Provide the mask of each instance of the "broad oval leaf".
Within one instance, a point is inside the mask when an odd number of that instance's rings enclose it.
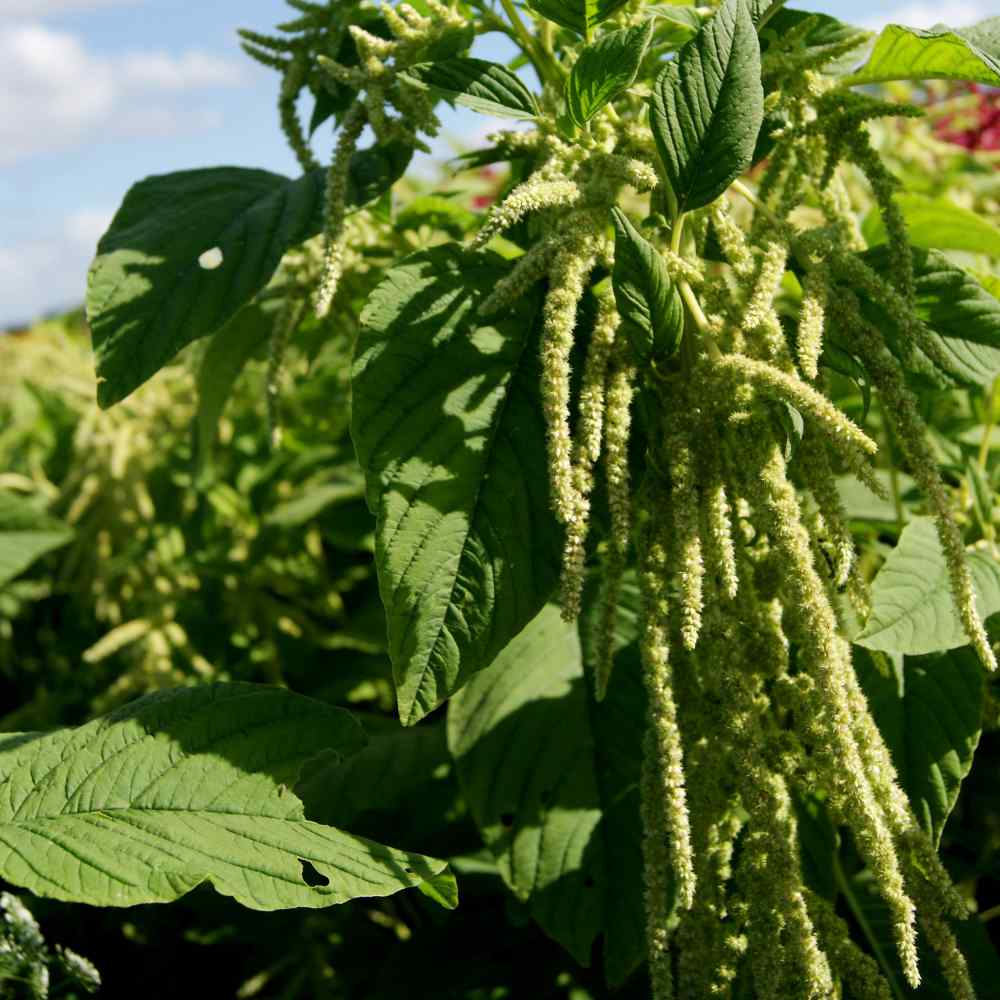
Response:
[[[581,52],[566,84],[565,97],[568,114],[575,125],[582,127],[596,114],[635,81],[652,36],[653,19],[641,25],[606,34]]]
[[[528,6],[542,16],[585,37],[589,41],[595,27],[625,6],[628,0],[526,0]]]
[[[670,357],[677,351],[684,331],[684,309],[681,299],[668,274],[665,263],[657,251],[636,229],[621,210],[616,207],[612,210],[615,229],[615,257],[612,278],[617,306],[633,349],[638,357],[644,360]]]
[[[493,252],[473,254],[450,244],[411,256],[388,272],[364,310],[353,376],[352,438],[366,476],[369,506],[377,514],[376,557],[401,720],[407,725],[420,720],[490,662],[547,602],[558,574],[560,534],[548,503],[544,421],[539,396],[539,367],[536,322],[540,313],[538,296],[529,294],[499,321],[479,319],[476,309],[511,265]]]
[[[915,246],[929,249],[958,250],[1000,258],[1000,228],[983,215],[961,207],[944,198],[935,198],[913,193],[901,193],[894,198],[906,222],[908,240]],[[886,230],[879,211],[874,210],[865,218],[862,229],[865,238],[870,246],[887,242]]]
[[[750,166],[763,120],[763,94],[758,36],[744,0],[725,0],[714,16],[663,70],[653,87],[650,120],[659,154],[675,197],[678,212],[688,211],[710,203]]]
[[[849,84],[873,83],[894,80],[952,79],[974,81],[993,86],[1000,86],[1000,18],[993,18],[967,29],[950,29],[942,24],[926,30],[891,24],[883,29],[866,64],[848,80]]]
[[[286,250],[321,232],[326,171],[315,170],[295,180],[262,170],[224,166],[151,177],[133,185],[100,242],[88,276],[87,313],[93,336],[100,406],[108,407],[125,398],[192,341],[217,331],[269,282]],[[411,150],[393,145],[359,151],[352,160],[348,199],[353,206],[367,202],[391,186],[407,167]]]
[[[16,494],[0,491],[0,588],[32,565],[37,559],[69,543],[73,537],[73,531],[68,525],[47,514],[35,503]]]
[[[968,641],[953,604],[948,570],[933,521],[928,518],[914,518],[904,529],[897,544],[876,576],[872,586],[872,611],[856,643],[869,649],[912,655],[946,651],[966,645]],[[966,556],[976,590],[978,611],[984,619],[1000,610],[1000,563],[987,553],[973,551]]]
[[[971,768],[981,729],[985,686],[983,669],[972,649],[960,649],[925,656],[891,657],[856,650],[856,667],[875,721],[889,748],[901,783],[922,826],[936,845],[958,797],[961,784]],[[879,670],[872,658],[880,656],[886,661]]]
[[[460,57],[434,62],[420,63],[407,68],[401,75],[403,80],[422,89],[429,89],[452,103],[462,105],[483,113],[515,119],[532,119],[539,113],[535,97],[517,76],[501,64],[480,59]]]
[[[498,864],[502,877],[547,933],[560,942],[581,964],[589,964],[593,939],[604,933],[605,968],[610,983],[621,983],[643,958],[641,829],[638,802],[638,779],[644,709],[636,643],[620,650],[607,698],[598,706],[591,697],[592,678],[586,678],[576,628],[562,621],[558,610],[550,605],[513,641],[492,666],[475,677],[450,703],[448,715],[449,743],[470,810]]]
[[[937,251],[914,248],[912,252],[916,285],[916,304],[919,313],[929,327],[942,357],[949,360],[945,375],[969,385],[990,385],[1000,374],[1000,302],[967,271],[952,263],[944,254]],[[887,277],[891,272],[889,247],[879,246],[862,255],[867,263]],[[892,342],[893,317],[875,303],[865,300],[864,309],[876,320]]]
[[[247,907],[260,910],[325,906],[358,897],[380,896],[448,877],[445,863],[395,850],[307,820],[300,800],[290,791],[304,762],[321,754],[354,752],[363,742],[362,730],[348,713],[282,689],[242,683],[177,689],[149,696],[89,724],[0,745],[0,876],[39,895],[109,907],[171,901],[206,881]]]

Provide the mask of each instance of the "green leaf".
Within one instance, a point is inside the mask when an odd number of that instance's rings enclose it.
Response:
[[[43,556],[69,543],[73,537],[73,531],[66,524],[48,515],[34,502],[12,493],[0,491],[0,588],[16,577]]]
[[[202,358],[197,375],[198,409],[195,417],[198,467],[203,476],[209,472],[219,423],[236,383],[249,360],[263,352],[273,336],[275,322],[283,308],[281,303],[272,300],[267,302],[252,303],[245,307],[212,338]]]
[[[922,194],[902,193],[894,198],[906,221],[909,241],[915,246],[930,249],[957,250],[1000,258],[1000,228],[983,215],[961,207],[944,198],[932,198]],[[872,210],[865,219],[861,230],[869,246],[888,242],[885,227],[878,210]]]
[[[883,29],[866,64],[846,82],[850,84],[874,83],[895,80],[916,80],[937,79],[974,81],[993,86],[1000,86],[1000,18],[992,18],[970,28],[958,30],[941,25],[926,30],[891,24]]]
[[[421,725],[403,729],[395,722],[379,725],[379,716],[364,720],[369,739],[367,746],[344,760],[321,760],[307,765],[295,791],[304,800],[309,818],[331,825],[349,829],[363,835],[376,835],[386,829],[393,829],[395,837],[409,844],[423,846],[422,841],[439,842],[445,823],[443,819],[457,796],[457,787],[451,777],[451,766],[443,723]]]
[[[322,481],[306,483],[296,496],[274,507],[264,518],[265,523],[282,528],[296,528],[311,522],[330,507],[362,499],[365,494],[363,477],[355,462],[351,462],[329,469]]]
[[[348,713],[278,688],[242,684],[177,689],[142,698],[104,718],[0,749],[0,876],[39,895],[102,906],[119,906],[172,901],[205,881],[249,908],[261,910],[324,906],[359,897],[383,896],[443,875],[445,863],[398,851],[307,820],[301,802],[290,790],[304,761],[325,753],[352,754],[363,742],[363,733]]]
[[[616,207],[612,211],[615,228],[615,257],[612,279],[616,302],[634,351],[643,360],[668,358],[677,352],[684,330],[684,306],[670,278],[663,260],[657,251],[636,229],[621,210]]]
[[[585,678],[580,645],[574,626],[562,622],[558,609],[549,606],[517,637],[490,668],[476,676],[450,703],[448,717],[449,743],[470,810],[499,865],[502,877],[547,933],[566,947],[581,964],[589,964],[593,939],[604,933],[605,968],[610,983],[621,983],[643,958],[643,932],[640,825],[638,810],[638,777],[644,709],[635,642],[622,650],[606,701],[598,705],[591,699],[592,679]]]
[[[650,120],[660,157],[673,190],[678,212],[688,211],[710,203],[750,166],[763,119],[763,94],[758,37],[744,0],[725,0],[715,15],[663,70],[653,88]]]
[[[286,250],[321,232],[325,171],[317,169],[295,180],[262,170],[221,167],[150,177],[132,187],[101,241],[88,276],[87,315],[92,330],[98,379],[98,403],[106,408],[125,398],[194,340],[218,331],[269,282]],[[388,188],[404,171],[412,151],[394,144],[358,151],[352,160],[348,196],[350,205],[364,204]]]
[[[516,75],[500,64],[476,58],[454,58],[438,62],[417,64],[407,68],[401,75],[402,79],[414,86],[430,90],[452,103],[466,106],[482,113],[517,119],[532,119],[538,114],[538,107],[533,95]]]
[[[652,37],[653,20],[648,20],[643,25],[606,34],[581,52],[566,83],[565,98],[570,119],[579,127],[584,126],[593,116],[634,82]]]
[[[425,195],[412,199],[398,215],[395,221],[396,230],[415,230],[425,225],[442,230],[456,239],[461,239],[476,226],[479,220],[477,216],[452,198],[441,195]]]
[[[925,656],[893,657],[856,650],[856,668],[876,723],[891,752],[900,781],[924,830],[938,844],[945,824],[957,800],[961,784],[969,772],[980,735],[984,697],[984,672],[975,654],[968,648]],[[882,655],[887,669],[879,669],[872,660]]]
[[[914,518],[904,529],[897,544],[876,576],[872,586],[872,611],[856,643],[869,649],[913,655],[945,651],[966,645],[968,641],[953,605],[948,570],[933,521],[928,518]],[[966,556],[975,586],[979,612],[984,619],[1000,610],[1000,564],[986,552],[976,551]]]
[[[952,263],[940,251],[916,249],[912,250],[916,285],[916,301],[918,313],[928,325],[943,357],[949,361],[945,374],[966,385],[989,385],[1000,373],[1000,302],[980,285],[970,273]],[[879,246],[862,255],[866,262],[887,278],[891,275],[889,247]],[[864,309],[893,340],[894,318],[876,303],[865,300]]]
[[[589,41],[594,28],[625,6],[628,0],[526,0],[527,6],[544,17],[562,26],[575,31]]]
[[[512,265],[493,252],[474,254],[451,244],[414,255],[388,272],[365,308],[354,371],[352,437],[367,480],[369,506],[377,514],[376,557],[401,718],[406,725],[418,721],[487,665],[545,604],[556,581],[560,556],[560,533],[548,503],[544,421],[539,396],[539,363],[536,325],[540,312],[538,295],[526,295],[501,320],[480,320],[476,308]]]

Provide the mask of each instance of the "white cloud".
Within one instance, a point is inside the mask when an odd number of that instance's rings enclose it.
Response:
[[[84,297],[87,269],[95,251],[98,240],[111,221],[112,212],[106,208],[94,207],[77,211],[65,219],[60,229],[14,245],[0,246],[0,299],[3,303],[3,321],[29,321],[36,318],[41,304],[53,308],[69,307],[80,303]]]
[[[142,0],[0,0],[0,16],[43,17],[52,14],[75,12],[90,12],[97,9],[115,6],[134,6]]]
[[[864,26],[873,29],[878,29],[890,23],[898,24],[918,28],[929,28],[942,23],[954,27],[964,27],[995,14],[995,0],[943,0],[939,3],[919,2],[901,4],[892,8],[886,14],[873,14],[863,21]]]
[[[243,66],[205,51],[193,50],[177,54],[164,51],[129,52],[111,57],[90,52],[76,35],[50,28],[38,22],[19,22],[0,26],[0,164],[8,164],[40,152],[71,148],[99,131],[102,135],[167,134],[201,129],[218,118],[186,101],[183,108],[169,102],[170,93],[239,85],[247,79]]]

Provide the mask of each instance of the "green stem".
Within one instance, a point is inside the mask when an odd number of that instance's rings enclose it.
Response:
[[[869,944],[876,960],[881,967],[896,1000],[906,1000],[895,973],[882,948],[848,881],[841,865],[839,856],[835,853],[833,857],[833,870],[838,890],[843,894],[856,921]]]
[[[690,314],[701,334],[701,339],[710,357],[714,360],[721,358],[721,352],[709,329],[710,324],[693,290],[687,281],[682,279],[677,284],[677,288]]]
[[[760,18],[757,24],[757,28],[758,34],[772,17],[784,6],[787,0],[774,0],[771,4]]]
[[[503,9],[510,23],[514,38],[521,47],[524,53],[532,63],[542,83],[553,82],[546,71],[549,64],[544,50],[540,48],[534,37],[525,24],[512,0],[500,0]]]

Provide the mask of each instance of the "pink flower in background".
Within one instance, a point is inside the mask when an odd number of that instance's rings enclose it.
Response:
[[[970,150],[1000,151],[1000,90],[970,84],[968,88],[969,92],[978,96],[978,104],[970,110],[943,117],[935,123],[935,133],[939,139],[958,145]]]

